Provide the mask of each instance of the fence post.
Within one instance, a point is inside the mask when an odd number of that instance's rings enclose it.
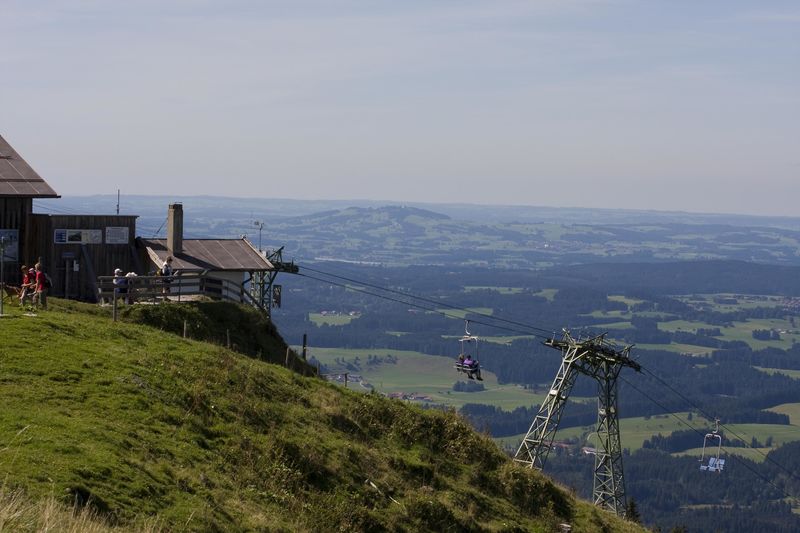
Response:
[[[112,313],[113,321],[116,322],[117,320],[117,293],[115,288],[113,294]]]
[[[285,364],[286,368],[289,368],[290,360],[290,349],[288,346],[286,350]]]
[[[307,360],[307,334],[305,333],[304,332],[303,337],[302,356],[303,360]]]
[[[187,320],[184,320],[183,327],[183,338],[187,338],[187,334],[188,326]]]
[[[226,333],[227,347],[229,350],[231,347],[230,330],[228,329],[226,329]]]

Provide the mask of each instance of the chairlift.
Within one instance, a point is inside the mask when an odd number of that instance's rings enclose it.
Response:
[[[704,438],[702,454],[700,460],[700,471],[720,472],[724,469],[725,459],[720,459],[722,438],[719,432],[719,419],[715,419],[715,428],[712,433],[707,433]],[[706,450],[708,447],[709,452],[707,464],[705,464],[706,458]],[[714,446],[714,441],[716,441],[716,454],[713,454]]]
[[[483,380],[481,375],[478,354],[478,345],[479,341],[478,337],[471,334],[469,330],[469,320],[465,320],[465,333],[459,340],[460,348],[460,352],[457,360],[455,364],[455,369],[459,372],[465,373],[469,379]]]

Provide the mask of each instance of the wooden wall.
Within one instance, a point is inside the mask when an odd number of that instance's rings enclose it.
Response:
[[[32,198],[6,197],[0,197],[0,229],[9,230],[18,230],[19,241],[17,242],[19,259],[22,260],[22,249],[25,236],[25,223],[26,217],[32,212]],[[20,262],[6,260],[4,263],[4,279],[7,283],[14,284],[19,284],[21,276],[20,269]]]
[[[54,285],[50,292],[54,296],[93,301],[96,297],[96,278],[100,275],[113,275],[114,269],[119,268],[126,272],[133,271],[140,273],[139,261],[134,251],[135,227],[136,216],[122,215],[56,215],[30,214],[24,248],[26,256],[20,258],[30,264],[41,260],[45,271],[51,276]],[[125,242],[113,243],[107,242],[107,228],[127,228],[127,238]],[[84,242],[79,239],[79,230],[89,231],[94,237],[100,236],[93,242]]]

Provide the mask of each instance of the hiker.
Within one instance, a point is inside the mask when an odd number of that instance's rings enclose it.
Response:
[[[35,270],[24,265],[21,267],[22,273],[22,279],[19,296],[20,306],[24,307],[26,301],[35,288],[34,279],[35,281]]]
[[[128,285],[128,280],[123,274],[122,269],[116,268],[114,272],[114,276],[113,283],[115,287],[114,290],[115,294],[120,296],[127,301]]]
[[[33,296],[33,303],[38,309],[41,305],[42,310],[47,310],[47,291],[49,288],[50,283],[47,276],[44,272],[41,263],[35,263],[35,292]]]
[[[162,293],[167,295],[170,291],[170,284],[172,280],[173,271],[172,264],[173,260],[172,256],[168,256],[166,259],[159,272],[159,274],[162,278]]]
[[[126,303],[132,305],[135,300],[135,295],[136,291],[135,286],[135,282],[134,278],[138,276],[135,272],[128,272],[125,276],[126,283],[127,287],[127,299]]]

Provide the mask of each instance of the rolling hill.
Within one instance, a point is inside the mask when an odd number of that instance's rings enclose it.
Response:
[[[419,408],[373,394],[354,393],[305,374],[311,371],[254,311],[224,303],[142,305],[124,310],[121,321],[112,323],[105,308],[52,299],[50,311],[29,317],[14,307],[0,323],[0,394],[4,408],[0,414],[0,466],[4,481],[0,496],[1,510],[12,500],[36,505],[46,499],[91,510],[101,530],[141,530],[146,523],[165,530],[224,531],[553,531],[561,523],[571,523],[574,531],[639,531],[639,527],[579,500],[537,472],[514,466],[486,436],[479,434],[452,412]],[[0,527],[12,530],[41,530],[42,524],[16,513],[0,511]],[[185,324],[191,338],[177,336]]]

